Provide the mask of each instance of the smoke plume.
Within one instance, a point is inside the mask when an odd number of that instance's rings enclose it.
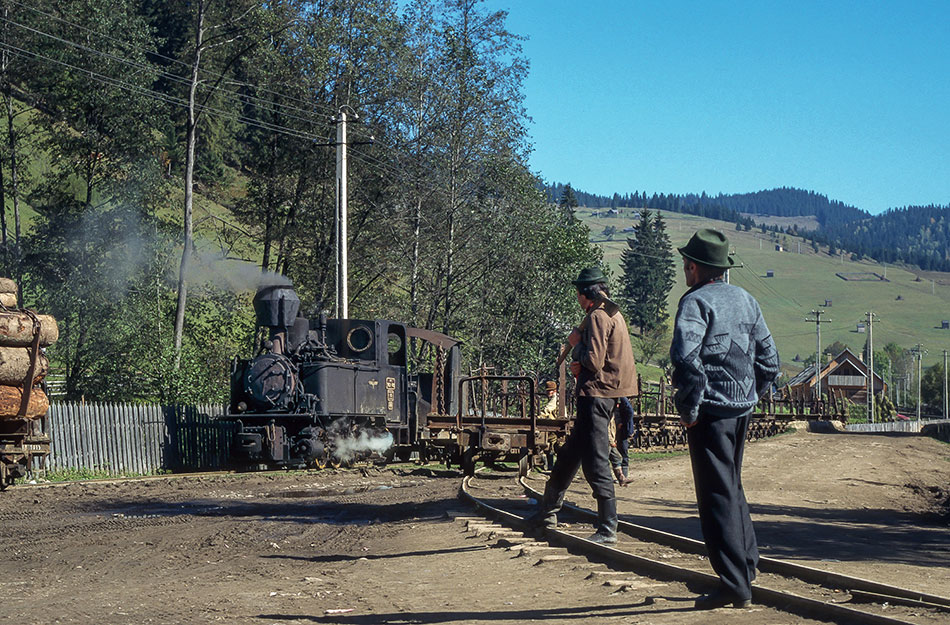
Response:
[[[188,273],[188,281],[192,283],[210,284],[235,293],[250,291],[256,291],[263,286],[292,286],[292,282],[287,277],[272,271],[262,271],[258,265],[248,261],[227,257],[220,254],[195,252]]]

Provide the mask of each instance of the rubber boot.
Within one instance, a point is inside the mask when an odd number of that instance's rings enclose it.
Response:
[[[617,542],[617,536],[616,531],[618,523],[617,505],[615,497],[607,499],[598,499],[598,516],[597,531],[587,539],[593,542],[603,544],[613,544]]]
[[[523,520],[528,530],[554,530],[557,526],[557,513],[561,508],[563,501],[563,494],[560,499],[552,491],[549,481],[545,488],[545,492],[535,511]]]

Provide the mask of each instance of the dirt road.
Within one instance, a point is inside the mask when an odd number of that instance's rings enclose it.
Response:
[[[554,562],[538,566],[529,558],[515,558],[464,531],[447,513],[463,509],[456,496],[460,478],[455,472],[401,465],[394,468],[315,473],[223,476],[14,488],[0,494],[0,587],[4,591],[0,621],[15,623],[361,623],[566,623],[582,617],[585,623],[805,623],[800,618],[764,610],[737,617],[735,609],[702,615],[690,610],[692,590],[673,584],[645,584],[643,591],[618,593],[586,578],[583,566]],[[950,446],[923,437],[795,433],[752,444],[747,450],[745,480],[762,553],[939,594],[950,588],[950,530],[947,513]],[[687,457],[682,455],[633,465],[634,484],[619,490],[621,516],[634,522],[699,537]],[[586,485],[578,481],[573,498],[586,504]]]

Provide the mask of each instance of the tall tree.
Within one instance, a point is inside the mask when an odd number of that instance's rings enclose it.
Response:
[[[560,198],[558,204],[562,211],[566,220],[568,220],[575,217],[575,210],[579,204],[575,193],[571,185],[566,184]]]
[[[658,213],[654,215],[650,210],[642,209],[639,223],[634,228],[634,236],[626,241],[628,246],[621,255],[622,278],[621,298],[625,304],[629,319],[644,331],[651,330],[663,325],[667,319],[666,304],[667,296],[674,282],[674,266],[672,248],[663,219]]]
[[[174,2],[168,12],[189,15],[192,40],[181,53],[190,68],[186,83],[187,117],[184,123],[185,139],[185,156],[182,251],[178,277],[174,333],[174,347],[177,365],[181,349],[188,289],[187,278],[193,250],[193,205],[198,125],[221,84],[236,61],[258,44],[261,6],[249,0],[234,2],[219,0],[198,0],[194,3],[186,2],[182,6]],[[202,74],[204,64],[214,67],[211,74]],[[217,55],[218,64],[211,64],[208,55]],[[199,87],[204,87],[203,93],[199,94]]]
[[[29,145],[31,125],[17,123],[18,119],[34,110],[34,105],[14,97],[14,85],[23,83],[29,74],[33,59],[26,44],[32,38],[30,28],[36,24],[39,14],[29,7],[5,1],[0,4],[0,14],[3,18],[0,28],[0,95],[2,99],[4,123],[0,131],[5,131],[5,139],[0,147],[0,240],[4,273],[15,277],[18,285],[18,297],[22,304],[21,227],[20,202],[25,190],[25,185],[23,161]],[[6,212],[8,196],[12,207],[14,227],[12,247],[9,240]]]

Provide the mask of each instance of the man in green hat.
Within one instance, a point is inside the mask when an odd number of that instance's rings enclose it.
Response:
[[[696,609],[711,609],[725,606],[746,607],[751,604],[751,586],[758,560],[757,544],[741,480],[741,463],[751,413],[761,394],[767,390],[779,373],[778,354],[757,302],[749,293],[723,280],[723,273],[734,264],[728,253],[728,241],[721,231],[703,228],[694,234],[685,247],[679,247],[688,290],[679,302],[670,354],[673,367],[674,402],[682,424],[686,429],[701,525],[711,564],[720,578],[720,588],[696,599]]]
[[[561,508],[566,492],[581,465],[598,505],[598,517],[596,533],[588,539],[600,543],[615,543],[618,519],[613,479],[609,464],[608,424],[617,403],[621,398],[637,394],[636,368],[626,322],[617,310],[611,315],[604,306],[604,298],[609,297],[603,272],[598,268],[583,269],[573,283],[577,291],[577,301],[586,314],[586,322],[571,332],[567,342],[573,347],[570,369],[575,377],[576,417],[572,431],[559,451],[537,511],[525,520],[530,527],[552,529],[557,525],[556,514]]]

